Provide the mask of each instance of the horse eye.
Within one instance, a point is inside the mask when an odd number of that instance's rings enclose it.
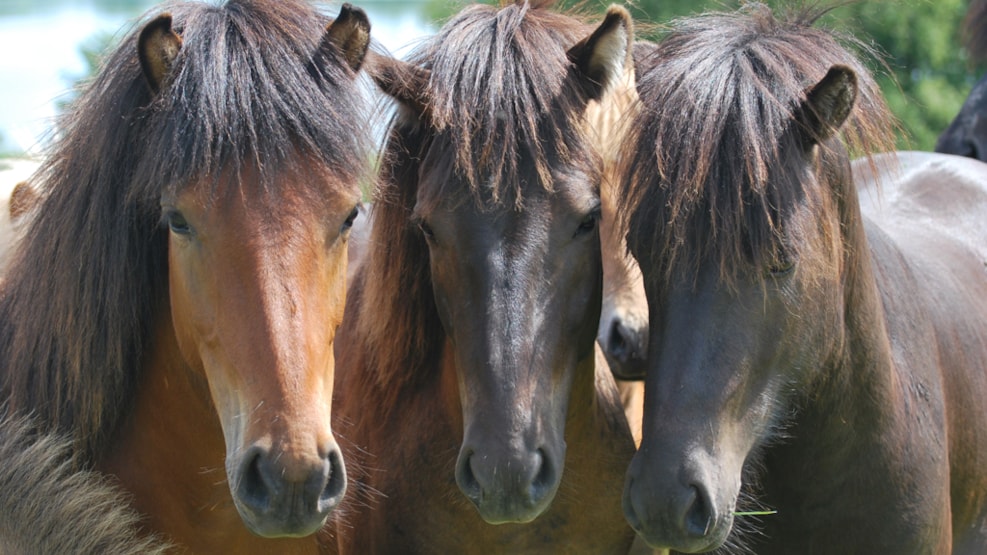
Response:
[[[598,212],[594,211],[594,212],[586,216],[580,223],[574,236],[577,237],[588,234],[595,230],[600,216]]]
[[[341,226],[340,233],[344,233],[350,230],[353,226],[356,220],[359,215],[359,207],[354,207],[350,214]]]
[[[773,276],[780,277],[788,274],[792,272],[795,266],[794,260],[786,256],[781,258],[769,266],[769,271]]]
[[[434,239],[434,233],[432,229],[428,224],[428,223],[423,220],[418,220],[417,224],[419,228],[425,237],[426,239],[430,241]]]
[[[173,233],[180,235],[190,235],[192,231],[190,225],[182,214],[176,210],[169,210],[166,214],[165,218],[170,229]]]

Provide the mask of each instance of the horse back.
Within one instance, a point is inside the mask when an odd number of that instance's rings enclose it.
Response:
[[[854,167],[878,285],[881,289],[893,358],[903,381],[903,410],[920,411],[927,406],[923,417],[912,420],[931,441],[930,451],[948,449],[949,474],[954,553],[982,553],[987,547],[987,441],[982,430],[987,429],[987,233],[987,164],[971,159],[933,153],[907,152],[897,154],[897,168],[891,163],[875,176],[861,161]]]

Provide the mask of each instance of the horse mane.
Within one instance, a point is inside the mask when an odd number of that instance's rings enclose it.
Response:
[[[987,0],[972,0],[961,26],[961,35],[971,60],[977,62],[987,61]]]
[[[577,16],[550,11],[551,2],[519,2],[499,7],[476,5],[465,8],[411,54],[408,61],[431,72],[424,98],[428,113],[413,117],[400,113],[392,122],[381,160],[370,252],[360,287],[363,308],[357,322],[373,377],[380,389],[400,395],[400,385],[427,379],[425,368],[434,367],[444,336],[432,295],[428,248],[422,233],[413,222],[416,210],[427,212],[440,201],[474,202],[482,208],[523,205],[525,191],[537,187],[554,191],[551,168],[555,160],[581,165],[590,177],[599,174],[598,156],[586,142],[583,117],[588,97],[569,76],[574,69],[566,51],[593,30]],[[426,186],[421,177],[425,166],[435,173]]]
[[[0,470],[0,515],[0,552],[21,554],[36,553],[99,553],[164,555],[170,546],[155,537],[138,537],[140,515],[130,507],[128,495],[104,476],[89,470],[74,470],[71,460],[72,440],[53,434],[35,436],[35,426],[28,418],[0,418],[0,460],[5,461]]]
[[[172,14],[174,29],[185,39],[165,89],[152,96],[139,65],[137,42],[141,24],[109,55],[99,74],[59,124],[53,145],[36,177],[44,198],[9,269],[0,300],[0,386],[9,411],[32,412],[42,433],[53,431],[73,437],[76,464],[88,465],[105,451],[114,431],[129,412],[155,325],[170,325],[162,319],[168,306],[167,235],[161,223],[160,197],[197,182],[232,183],[237,191],[253,182],[267,195],[277,192],[277,173],[288,170],[308,172],[302,163],[320,163],[333,170],[341,183],[354,184],[368,170],[363,148],[369,143],[368,132],[354,113],[362,109],[352,72],[337,51],[318,47],[330,19],[303,2],[294,0],[231,0],[222,6],[182,1],[156,9]],[[258,180],[236,179],[246,167],[257,168]],[[312,189],[329,186],[325,180],[312,179]]]
[[[643,261],[667,282],[675,276],[695,276],[702,259],[717,265],[722,279],[731,284],[750,268],[763,277],[763,270],[795,254],[782,238],[787,213],[798,202],[823,203],[834,197],[829,173],[820,170],[837,155],[846,165],[848,154],[886,151],[893,145],[892,120],[875,82],[863,64],[845,45],[876,55],[859,41],[811,27],[828,9],[808,8],[777,17],[763,4],[751,4],[734,13],[711,13],[672,22],[670,33],[659,43],[634,50],[641,103],[640,116],[629,134],[620,197],[621,229],[636,248],[656,255]],[[803,151],[808,129],[797,118],[808,88],[819,82],[833,65],[849,66],[858,76],[857,102],[837,139],[820,143],[823,155],[816,157],[816,179],[808,178],[788,159]]]

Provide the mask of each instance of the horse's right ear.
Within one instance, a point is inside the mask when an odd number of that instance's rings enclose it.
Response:
[[[806,91],[806,97],[796,115],[803,128],[805,145],[810,146],[826,140],[835,135],[851,113],[857,96],[857,75],[851,68],[840,65],[833,65],[823,79]]]
[[[172,16],[168,13],[160,15],[143,28],[138,39],[138,51],[140,64],[149,87],[153,93],[159,92],[170,75],[175,61],[182,46],[182,38],[172,30]]]
[[[427,119],[429,114],[426,91],[430,77],[430,71],[410,63],[401,61],[391,57],[370,51],[367,57],[367,71],[374,82],[383,92],[397,101],[405,108],[411,110],[418,118]]]
[[[608,10],[604,20],[590,36],[573,46],[566,54],[580,74],[580,79],[588,99],[600,99],[609,86],[619,80],[625,67],[629,62],[633,39],[633,23],[630,15],[625,8],[613,4]]]
[[[346,2],[341,8],[337,18],[330,23],[322,40],[320,50],[331,43],[353,71],[359,71],[365,59],[369,47],[371,26],[365,11]]]

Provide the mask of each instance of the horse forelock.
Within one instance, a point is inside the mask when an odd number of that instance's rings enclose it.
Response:
[[[433,181],[419,196],[422,203],[468,192],[478,202],[489,204],[511,202],[521,205],[526,188],[541,186],[550,191],[555,187],[551,169],[554,161],[590,165],[591,155],[582,136],[582,120],[587,100],[572,75],[573,68],[566,51],[593,30],[578,17],[546,10],[550,2],[535,4],[520,1],[499,9],[481,4],[464,9],[410,56],[410,61],[431,71],[427,94],[435,157],[433,166],[446,166],[460,178]],[[467,190],[449,190],[466,186]]]
[[[816,164],[809,165],[815,176],[806,175],[801,139],[806,131],[795,117],[806,98],[806,90],[820,80],[834,64],[853,67],[861,84],[854,109],[841,132],[841,142],[823,143],[818,148],[843,150],[842,144],[855,153],[880,152],[893,145],[890,118],[875,82],[861,62],[842,43],[867,49],[855,40],[811,27],[825,10],[804,11],[777,18],[765,6],[754,6],[733,14],[714,13],[676,21],[669,35],[653,50],[638,60],[638,87],[641,99],[640,118],[630,131],[621,196],[621,228],[635,248],[655,254],[643,263],[667,284],[674,275],[694,275],[703,260],[715,264],[724,280],[731,284],[748,268],[760,269],[790,255],[783,231],[797,202],[830,207],[834,191]]]
[[[13,410],[35,411],[40,425],[75,437],[77,463],[90,464],[107,446],[111,435],[129,409],[158,312],[167,306],[166,235],[159,224],[162,194],[224,175],[239,176],[244,168],[256,168],[258,177],[238,184],[276,195],[281,171],[307,171],[302,165],[314,161],[328,167],[342,185],[352,186],[366,169],[363,145],[370,143],[361,121],[353,77],[341,60],[326,60],[313,72],[311,62],[329,19],[300,1],[233,0],[220,7],[202,3],[178,3],[158,8],[170,12],[184,43],[166,88],[153,97],[137,61],[137,28],[108,57],[98,75],[58,125],[58,133],[38,177],[44,199],[9,270],[0,307],[0,346],[5,362],[2,379],[3,392]],[[324,179],[312,179],[308,187],[327,187]]]

